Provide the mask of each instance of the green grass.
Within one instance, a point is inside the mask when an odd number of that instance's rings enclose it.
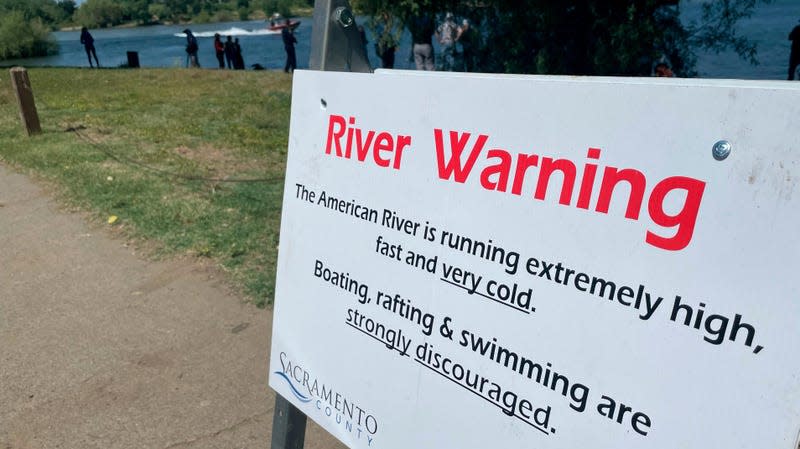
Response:
[[[173,69],[109,70],[66,69],[29,69],[29,73],[44,133],[30,138],[24,135],[7,72],[0,74],[0,160],[48,182],[66,204],[88,211],[94,221],[156,249],[152,255],[187,255],[210,258],[228,272],[233,285],[260,306],[272,303],[289,122],[291,78],[281,72],[243,72]],[[222,179],[255,179],[261,182],[221,182]],[[106,224],[109,216],[120,217],[113,225]]]

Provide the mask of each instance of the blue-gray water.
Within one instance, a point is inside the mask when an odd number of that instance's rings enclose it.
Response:
[[[127,51],[138,51],[141,67],[183,67],[186,62],[186,38],[181,32],[188,25],[158,25],[132,28],[102,29],[90,30],[95,40],[95,46],[101,66],[114,67],[127,63]],[[269,69],[283,68],[285,61],[285,54],[280,33],[266,31],[265,21],[251,21],[201,24],[188,26],[198,37],[200,63],[202,67],[212,68],[218,66],[213,47],[213,36],[214,32],[239,38],[245,63],[248,68],[257,63]],[[5,65],[18,64],[29,66],[88,66],[86,54],[79,41],[80,31],[63,31],[53,33],[60,46],[59,54],[48,57],[1,62]],[[298,65],[302,68],[307,67],[310,41],[310,18],[303,18],[300,26],[296,32],[297,40]]]
[[[741,21],[737,26],[737,34],[744,36],[757,44],[759,64],[754,66],[743,60],[731,51],[718,54],[702,52],[698,53],[697,69],[701,77],[712,78],[761,79],[772,79],[785,80],[787,76],[791,41],[788,40],[788,36],[793,27],[797,25],[800,18],[800,0],[774,0],[768,4],[758,4],[752,17]],[[682,15],[685,21],[699,16],[700,0],[682,2]]]
[[[768,79],[786,79],[790,45],[788,34],[800,18],[800,0],[775,0],[771,3],[758,5],[752,18],[741,21],[738,25],[737,32],[757,43],[760,65],[750,65],[731,52],[719,54],[699,52],[697,69],[701,77],[713,78]],[[142,67],[180,67],[185,65],[185,38],[179,33],[187,26],[183,25],[164,26],[160,25],[123,29],[104,29],[92,30],[98,55],[102,66],[115,67],[127,62],[126,51],[137,51]],[[217,66],[212,44],[214,32],[239,38],[247,68],[257,63],[268,69],[282,69],[286,60],[280,34],[267,32],[264,21],[248,21],[193,25],[189,27],[199,36],[201,66],[212,68]],[[54,56],[15,61],[0,61],[2,65],[19,64],[29,66],[47,65],[54,66],[88,66],[86,55],[79,41],[79,31],[54,33],[60,45],[60,53]],[[300,18],[303,22],[296,31],[298,68],[307,68],[310,46],[311,18]],[[406,69],[414,68],[408,58],[410,51],[410,37],[407,31],[397,52],[395,68]],[[699,0],[682,1],[684,20],[699,16]],[[379,66],[379,60],[372,50],[373,46],[368,44],[369,56],[373,67]]]

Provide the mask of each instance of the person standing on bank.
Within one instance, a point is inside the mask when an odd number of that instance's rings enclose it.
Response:
[[[437,30],[436,33],[441,49],[441,62],[443,71],[453,71],[455,67],[455,46],[457,30],[457,26],[452,13],[446,12],[445,19],[441,24]]]
[[[245,66],[243,58],[241,46],[239,42],[239,38],[235,38],[233,46],[234,52],[234,60],[233,62],[235,70],[244,70]]]
[[[235,49],[234,44],[231,36],[227,36],[224,45],[224,51],[226,63],[228,69],[234,69]]]
[[[674,73],[671,70],[666,62],[659,62],[655,67],[654,72],[655,77],[674,77]]]
[[[792,41],[789,66],[788,80],[795,80],[795,75],[798,65],[800,65],[800,25],[796,25],[790,33],[788,39]]]
[[[469,20],[465,18],[462,22],[462,24],[458,29],[456,38],[456,42],[460,44],[462,49],[463,70],[467,72],[472,72],[475,68],[475,50],[477,46],[477,32],[470,25]]]
[[[432,71],[436,68],[434,64],[435,58],[432,43],[432,36],[434,32],[435,25],[428,15],[422,14],[411,19],[409,26],[413,44],[412,51],[415,64],[417,70],[423,70]]]
[[[381,60],[382,67],[392,69],[395,63],[395,53],[399,43],[403,31],[401,26],[396,26],[397,20],[385,10],[379,15],[373,19],[372,26],[375,31],[376,40],[375,47],[376,54]]]
[[[358,29],[360,35],[361,41],[363,48],[364,55],[367,55],[367,44],[368,42],[365,30],[363,26],[364,25],[358,25],[357,29]]]
[[[297,41],[294,35],[293,29],[288,25],[288,19],[287,22],[287,26],[282,29],[281,34],[287,56],[286,64],[284,70],[287,73],[292,73],[296,68],[296,62],[295,45]]]
[[[186,29],[182,31],[187,37],[187,44],[186,48],[187,58],[187,67],[198,68],[200,67],[198,56],[198,52],[199,48],[198,43],[196,38],[193,34],[190,29]]]
[[[93,67],[92,62],[92,56],[93,56],[97,67],[100,67],[99,61],[97,57],[93,38],[86,27],[82,27],[81,32],[80,39],[80,43],[83,44],[89,61],[90,67]]]
[[[219,33],[215,33],[214,38],[214,45],[215,55],[218,61],[219,69],[225,69],[224,58],[224,46],[221,40],[221,37]]]

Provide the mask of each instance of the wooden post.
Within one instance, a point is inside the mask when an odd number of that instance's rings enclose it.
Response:
[[[35,104],[32,90],[27,71],[24,67],[15,67],[10,70],[12,83],[19,107],[21,120],[28,136],[41,133],[40,124]]]
[[[273,415],[273,420],[271,449],[303,449],[307,417],[303,413],[279,394],[276,394],[276,400]]]
[[[137,51],[127,51],[127,54],[128,68],[140,68],[139,56]]]

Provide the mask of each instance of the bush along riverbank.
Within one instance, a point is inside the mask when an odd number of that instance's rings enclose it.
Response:
[[[0,60],[52,55],[58,52],[58,45],[52,36],[48,27],[40,19],[27,20],[22,12],[14,11],[0,16]]]

